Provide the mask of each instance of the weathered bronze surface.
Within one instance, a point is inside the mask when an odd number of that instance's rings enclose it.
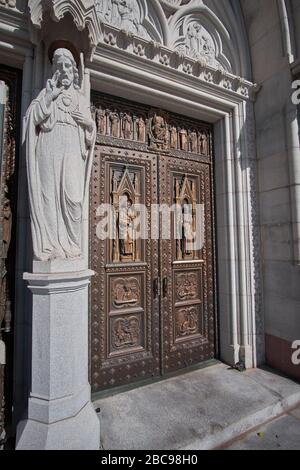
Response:
[[[91,267],[95,272],[91,289],[91,380],[93,392],[138,381],[142,379],[159,376],[216,357],[216,331],[215,288],[212,171],[212,130],[210,125],[168,112],[97,93],[92,93],[92,109],[97,123],[98,135],[91,187],[90,230],[90,247]],[[135,204],[144,204],[148,209],[157,202],[182,207],[181,221],[182,240],[176,240],[173,231],[171,238],[166,240],[160,235],[159,239],[135,240],[134,236]],[[117,215],[113,225],[114,240],[100,240],[96,233],[100,218],[98,208],[101,203],[111,203]],[[193,250],[190,244],[196,221],[196,204],[204,204],[204,245],[202,249]],[[147,221],[149,228],[152,220],[150,216]]]

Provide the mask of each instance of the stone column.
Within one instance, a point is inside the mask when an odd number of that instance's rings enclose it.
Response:
[[[27,281],[33,296],[32,321],[32,375],[27,418],[19,423],[17,431],[17,449],[67,449],[78,450],[99,449],[100,441],[100,424],[91,402],[90,386],[88,380],[88,288],[93,271],[85,269],[83,261],[63,261],[58,260],[49,262],[34,262],[34,273],[25,273],[24,277]]]

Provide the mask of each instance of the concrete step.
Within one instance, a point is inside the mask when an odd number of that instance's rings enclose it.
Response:
[[[94,402],[95,408],[100,408],[101,432],[101,445],[106,450],[197,450],[217,448],[258,426],[276,417],[300,403],[300,384],[280,375],[275,371],[266,368],[250,370],[241,373],[221,363],[203,369],[197,370],[115,395],[105,397]]]

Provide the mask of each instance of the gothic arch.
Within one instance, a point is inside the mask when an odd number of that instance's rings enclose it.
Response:
[[[232,74],[246,78],[251,78],[251,70],[249,56],[249,52],[242,14],[239,6],[234,2],[230,2],[230,9],[226,8],[222,0],[194,0],[188,4],[180,7],[173,16],[169,19],[169,27],[171,34],[171,48],[177,48],[182,44],[187,35],[189,29],[195,24],[200,25],[204,36],[211,44],[211,51],[212,60],[209,60],[213,66],[219,66]],[[199,58],[206,56],[199,51]]]

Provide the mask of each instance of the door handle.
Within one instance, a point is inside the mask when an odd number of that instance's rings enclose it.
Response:
[[[167,297],[168,291],[168,281],[167,277],[164,277],[163,279],[162,288],[163,292],[163,296],[164,298]]]

